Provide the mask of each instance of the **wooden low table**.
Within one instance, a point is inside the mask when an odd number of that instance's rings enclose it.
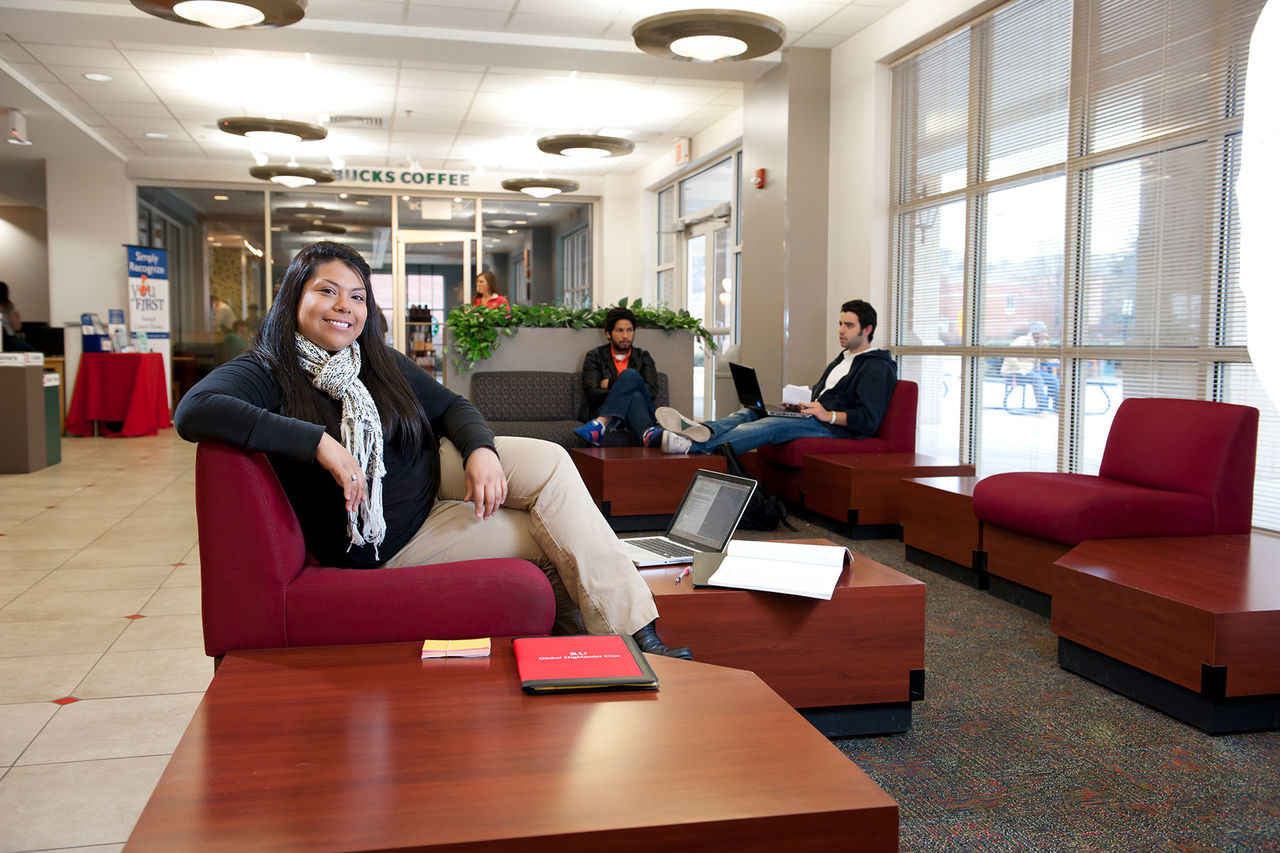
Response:
[[[830,601],[762,592],[709,588],[695,589],[687,578],[675,584],[680,568],[668,567],[641,570],[659,608],[658,631],[666,642],[689,646],[699,661],[752,670],[828,737],[901,732],[911,728],[912,701],[924,698],[925,583],[857,554],[846,566]],[[834,544],[824,540],[803,540],[816,544]]]
[[[1057,561],[1053,581],[1052,629],[1059,637],[1059,661],[1063,667],[1212,733],[1280,728],[1280,540],[1272,536],[1243,534],[1232,536],[1133,538],[1085,541]]]
[[[725,458],[717,454],[666,454],[659,448],[617,447],[613,448],[573,448],[570,454],[590,493],[606,519],[614,530],[664,530],[677,508],[695,472],[700,468],[723,473],[726,469]]]
[[[526,696],[519,688],[509,640],[496,640],[491,659],[421,661],[416,643],[229,653],[128,840],[128,851],[339,851],[374,850],[593,851],[837,849],[859,851],[896,851],[899,811],[892,799],[751,673],[649,655],[662,687],[656,692]]]
[[[981,526],[973,512],[972,489],[980,479],[976,477],[923,477],[901,479],[900,484],[900,519],[906,558],[914,563],[980,589],[987,589],[988,582],[982,558]]]
[[[874,535],[897,536],[900,519],[900,481],[904,478],[951,476],[972,477],[975,473],[974,466],[916,453],[852,453],[848,454],[822,454],[805,457],[801,474],[801,502],[804,507],[850,526],[855,537],[860,532]]]

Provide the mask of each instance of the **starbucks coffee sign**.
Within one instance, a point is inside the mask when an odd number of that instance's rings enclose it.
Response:
[[[463,172],[431,171],[400,169],[357,168],[346,168],[335,171],[336,182],[378,186],[408,186],[428,188],[462,188],[470,186],[471,174]]]

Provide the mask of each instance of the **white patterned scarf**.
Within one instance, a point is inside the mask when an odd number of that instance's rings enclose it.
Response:
[[[374,545],[377,556],[377,546],[383,542],[386,532],[382,501],[382,483],[385,472],[383,456],[383,435],[379,414],[372,398],[359,376],[361,365],[361,350],[356,342],[332,355],[299,334],[295,334],[298,363],[310,376],[313,386],[342,404],[340,431],[342,443],[359,464],[367,479],[368,499],[348,514],[348,532],[352,546]]]

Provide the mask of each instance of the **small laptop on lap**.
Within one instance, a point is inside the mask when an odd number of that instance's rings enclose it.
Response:
[[[690,562],[696,553],[717,553],[723,551],[738,525],[756,485],[755,480],[700,469],[694,475],[664,536],[620,539],[623,548],[638,567],[660,566]]]
[[[745,408],[757,410],[763,416],[802,418],[808,418],[812,415],[776,404],[764,404],[756,372],[753,368],[730,361],[729,365],[735,387],[740,402]]]

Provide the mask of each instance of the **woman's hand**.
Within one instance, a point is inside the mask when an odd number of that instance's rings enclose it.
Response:
[[[332,476],[343,491],[344,505],[348,512],[355,510],[361,502],[367,500],[367,482],[364,473],[355,459],[343,445],[326,432],[323,434],[316,452],[316,459]]]
[[[477,519],[486,519],[492,516],[505,501],[507,494],[507,481],[498,457],[492,449],[485,447],[474,450],[468,457],[465,464],[466,489],[464,501],[474,501],[475,512]]]

